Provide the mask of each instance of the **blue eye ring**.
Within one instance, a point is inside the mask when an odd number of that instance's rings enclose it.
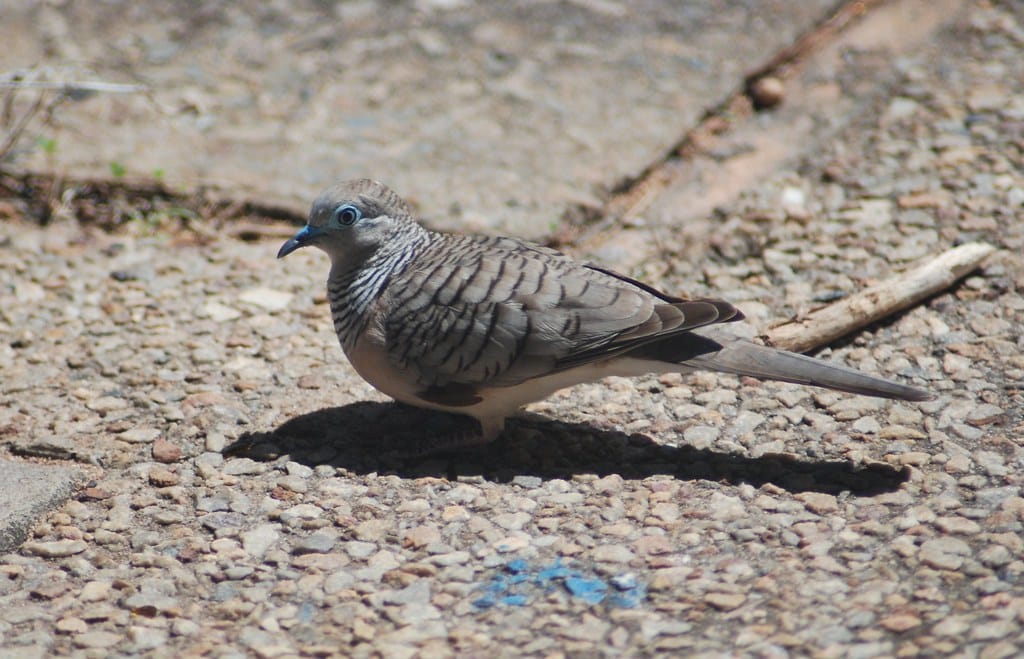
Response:
[[[338,207],[334,212],[334,218],[340,225],[349,226],[361,219],[362,213],[357,207],[350,204],[345,204]]]

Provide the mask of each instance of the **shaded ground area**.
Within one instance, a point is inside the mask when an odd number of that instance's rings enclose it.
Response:
[[[638,275],[669,291],[729,298],[747,314],[749,334],[854,291],[959,242],[982,239],[1000,248],[981,270],[930,301],[821,351],[821,357],[927,386],[938,397],[924,404],[895,403],[712,374],[607,380],[566,390],[528,408],[494,446],[421,462],[395,456],[408,441],[465,422],[393,405],[358,378],[339,352],[323,290],[327,261],[311,249],[274,261],[290,206],[231,204],[223,195],[149,187],[154,194],[59,184],[59,179],[3,175],[0,234],[0,440],[6,459],[74,469],[89,478],[74,496],[34,523],[22,548],[0,555],[0,645],[15,655],[405,656],[512,655],[1015,656],[1024,642],[1024,492],[1024,335],[1024,15],[1018,2],[960,4],[901,46],[844,31],[847,49],[818,51],[784,77],[796,104],[824,99],[810,131],[788,110],[741,116],[691,163],[725,168],[749,151],[734,145],[763,131],[808,139],[694,220],[679,220],[698,185],[678,171],[638,211],[561,223],[561,212],[580,199],[557,204],[522,178],[543,172],[511,157],[507,166],[480,159],[474,181],[492,177],[496,197],[438,184],[461,171],[448,160],[388,165],[388,183],[416,195],[426,216],[472,226],[471,207],[501,219],[532,213],[559,228],[566,249]],[[483,18],[476,4],[445,11],[428,2],[388,7],[350,19],[376,26],[353,44],[321,26],[314,42],[341,46],[293,51],[330,62],[348,48],[412,58],[406,39],[450,41],[514,14]],[[535,18],[560,7],[597,25],[618,26],[616,3],[576,2],[523,9]],[[222,37],[262,35],[265,47],[292,39],[241,11],[212,4],[217,22],[264,27]],[[740,55],[746,32],[708,18],[697,35]],[[412,82],[397,64],[335,76],[380,75],[382,105]],[[310,26],[324,8],[269,4],[283,25]],[[149,61],[155,75],[200,75],[175,58]],[[598,177],[604,186],[641,171],[625,150],[622,166]],[[493,137],[544,160],[536,144],[502,131]],[[728,77],[701,108],[716,107],[742,77]],[[108,52],[82,28],[65,45]],[[387,40],[385,20],[408,20],[416,28]],[[680,136],[649,125],[637,130],[672,145]],[[590,179],[573,170],[565,180],[591,198]],[[539,86],[519,109],[554,104]],[[625,83],[618,91],[639,108],[648,97]],[[243,140],[210,127],[208,146]],[[274,180],[302,187],[308,167]],[[658,48],[683,52],[697,42],[665,40]],[[657,12],[629,29],[660,30]],[[502,195],[513,188],[528,203],[509,208]],[[536,37],[559,44],[557,20]],[[616,57],[636,46],[624,39],[607,47]],[[929,3],[895,2],[908,17]],[[27,29],[11,41],[38,48]],[[302,136],[314,153],[330,143]],[[285,56],[264,65],[287,72]]]
[[[538,418],[517,420],[506,438],[493,446],[471,449],[433,459],[401,459],[400,454],[421,439],[424,430],[443,435],[467,430],[473,420],[417,409],[398,404],[360,402],[341,408],[324,409],[288,420],[271,433],[245,434],[224,453],[269,461],[285,455],[298,462],[312,466],[327,464],[360,474],[386,471],[408,478],[431,476],[455,481],[464,476],[479,476],[496,482],[514,482],[517,476],[531,476],[549,480],[592,474],[637,479],[669,474],[677,478],[759,486],[769,483],[791,492],[816,491],[838,494],[845,491],[862,497],[895,490],[909,479],[909,471],[877,463],[857,466],[845,461],[808,460],[782,454],[767,454],[754,458],[685,446],[665,446],[642,434],[628,435],[620,431],[596,429],[593,424],[565,424]]]

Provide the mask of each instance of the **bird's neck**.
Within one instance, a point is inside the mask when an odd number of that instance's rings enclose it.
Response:
[[[420,249],[429,244],[431,234],[416,225],[414,230],[391,238],[387,243],[354,264],[332,259],[332,266],[328,280],[328,296],[335,328],[343,347],[347,350],[353,346],[371,318],[374,303],[378,300],[391,279],[404,271]]]

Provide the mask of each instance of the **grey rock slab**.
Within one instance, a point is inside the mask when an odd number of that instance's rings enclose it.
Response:
[[[74,493],[83,476],[79,470],[70,467],[33,464],[0,459],[0,552],[12,551],[23,543],[30,528],[41,515],[61,504]]]
[[[703,113],[726,98],[750,72],[829,14],[833,0],[796,3],[773,0],[719,2],[648,0],[632,3],[372,3],[370,11],[318,3],[290,3],[287,11],[268,13],[254,0],[192,13],[160,2],[115,0],[99,11],[87,3],[55,9],[40,3],[18,3],[5,14],[0,71],[76,61],[110,82],[148,81],[147,94],[96,95],[63,105],[53,138],[60,146],[54,153],[31,150],[19,161],[29,168],[107,176],[114,162],[131,176],[161,171],[170,180],[213,182],[263,201],[277,199],[298,210],[336,178],[386,177],[398,192],[416,201],[435,222],[540,237],[570,204],[596,205],[603,191],[658,160]],[[115,102],[119,121],[105,121]]]

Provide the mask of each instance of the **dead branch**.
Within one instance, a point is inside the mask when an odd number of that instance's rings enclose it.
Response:
[[[996,249],[986,243],[968,243],[942,253],[925,264],[868,288],[828,306],[812,311],[804,317],[771,328],[762,337],[768,345],[798,352],[805,352],[824,345],[874,322],[911,307],[945,289],[976,268]]]

